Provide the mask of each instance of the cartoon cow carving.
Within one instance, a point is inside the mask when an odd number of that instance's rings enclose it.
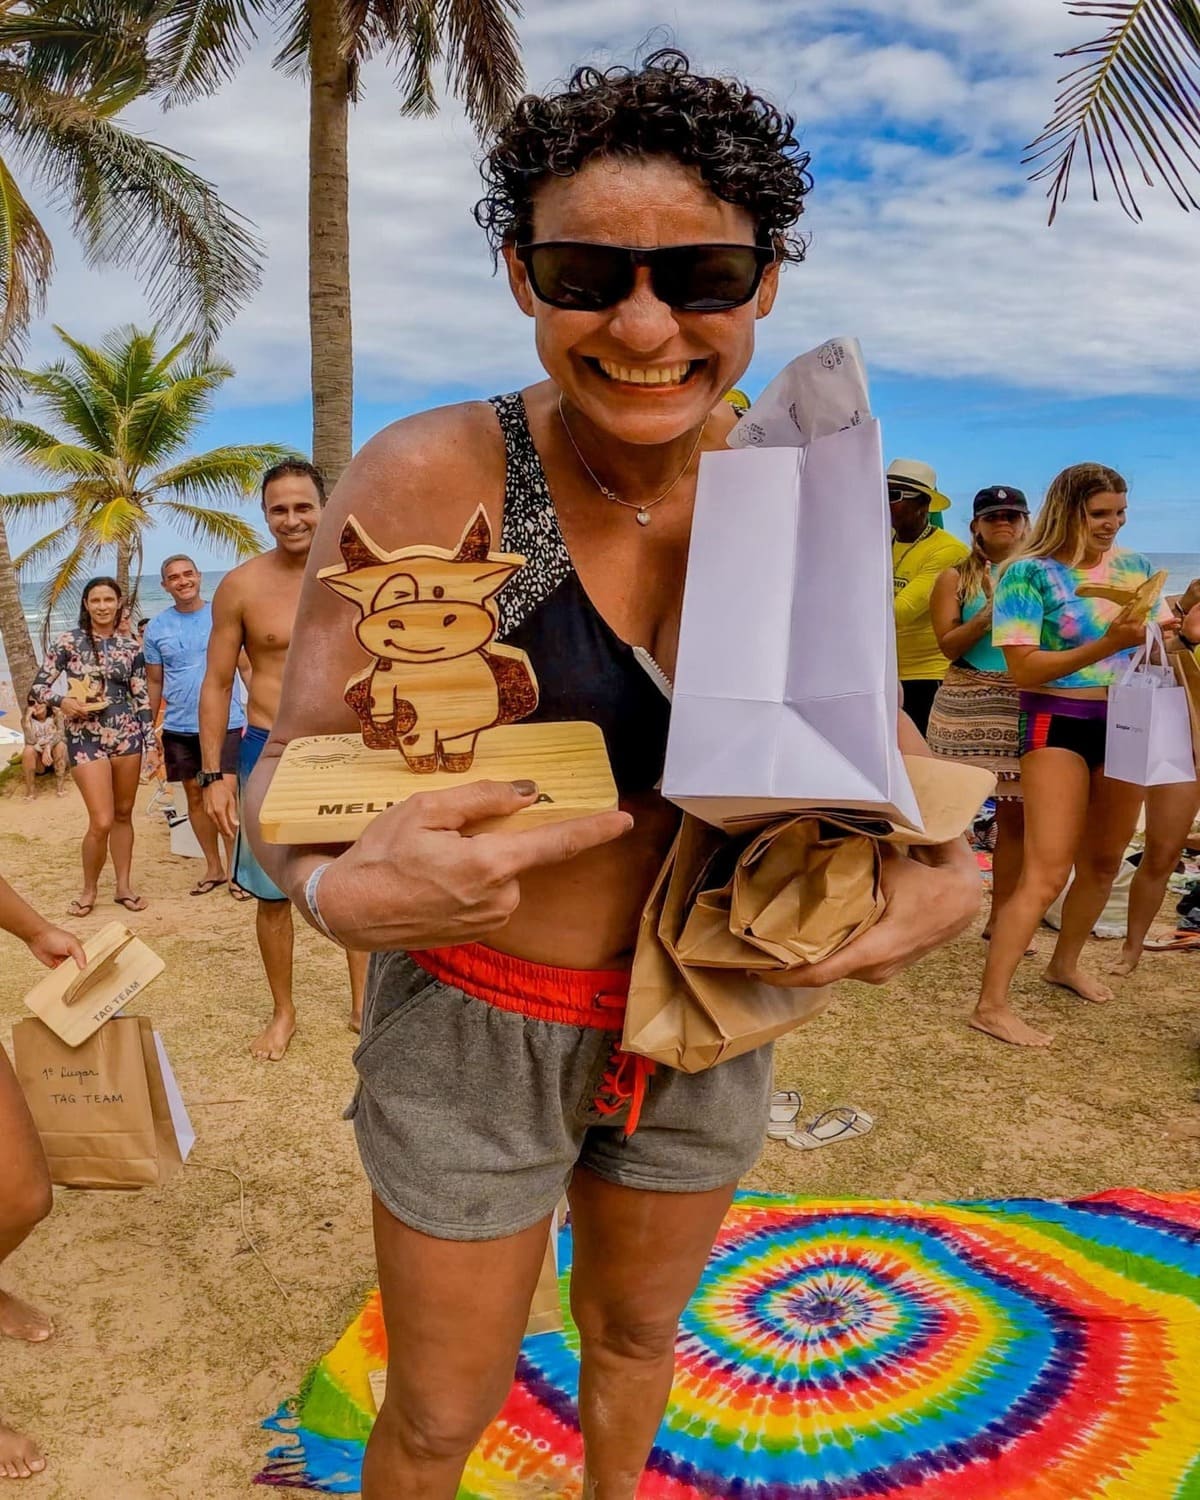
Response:
[[[356,604],[362,614],[354,633],[375,662],[348,682],[344,698],[360,721],[367,748],[399,748],[412,772],[467,772],[472,765],[478,735],[485,729],[517,721],[532,712],[538,701],[537,683],[525,652],[492,642],[499,623],[493,601],[499,589],[525,562],[522,556],[491,553],[491,526],[480,506],[454,551],[428,545],[383,553],[352,517],[347,519],[339,543],[345,566],[321,569],[318,576],[325,585]]]

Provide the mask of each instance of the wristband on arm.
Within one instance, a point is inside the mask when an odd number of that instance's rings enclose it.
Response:
[[[321,933],[338,946],[344,946],[327,925],[320,911],[317,896],[319,884],[331,862],[326,862],[317,866],[311,873],[304,886],[304,902],[312,921]]]

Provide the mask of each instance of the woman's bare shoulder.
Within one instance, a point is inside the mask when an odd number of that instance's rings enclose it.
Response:
[[[502,508],[506,454],[494,407],[487,401],[473,401],[423,411],[390,423],[363,446],[341,477],[327,506],[328,521],[321,529],[322,540],[351,513],[385,549],[396,548],[414,540],[413,527],[420,527],[419,539],[435,545],[452,545],[478,506],[483,503],[496,524]]]

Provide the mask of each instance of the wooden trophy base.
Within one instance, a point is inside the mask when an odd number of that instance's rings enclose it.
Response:
[[[399,750],[367,749],[357,734],[307,737],[292,741],[283,753],[261,807],[259,820],[264,841],[279,844],[316,844],[354,842],[378,814],[418,792],[444,790],[481,780],[531,780],[539,786],[539,801],[517,813],[473,825],[472,832],[489,831],[507,824],[527,827],[617,808],[618,797],[600,728],[587,722],[516,723],[481,732],[471,768],[467,773],[440,771],[423,774],[410,771]]]

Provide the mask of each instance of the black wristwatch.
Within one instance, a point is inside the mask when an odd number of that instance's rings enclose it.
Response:
[[[196,777],[197,785],[202,789],[218,782],[222,780],[224,774],[221,770],[215,771],[207,771],[201,770]]]

